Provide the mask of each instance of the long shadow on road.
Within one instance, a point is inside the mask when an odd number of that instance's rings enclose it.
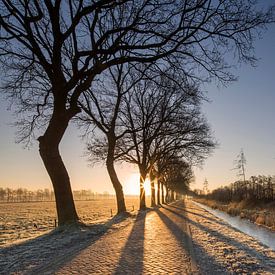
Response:
[[[69,227],[59,228],[34,239],[28,240],[19,244],[15,244],[6,248],[2,248],[0,251],[0,274],[14,274],[18,272],[29,274],[43,274],[44,270],[55,268],[56,271],[65,263],[70,261],[75,257],[83,250],[98,240],[114,225],[121,222],[130,216],[126,214],[127,215],[117,215],[105,223],[92,225],[82,225],[74,227]]]
[[[257,259],[261,265],[266,266],[266,261],[268,260],[265,255],[265,254],[262,253],[261,258],[259,258],[256,252],[251,248],[244,243],[239,242],[232,238],[221,233],[216,230],[211,229],[190,219],[183,214],[182,214],[175,210],[170,208],[170,206],[163,206],[164,209],[168,211],[174,215],[186,220],[188,223],[202,230],[211,234],[211,235],[216,237],[224,242],[235,246],[236,248],[237,249],[245,251],[246,253],[252,257],[258,258]]]
[[[187,229],[180,227],[170,216],[168,211],[166,214],[165,212],[160,210],[157,210],[156,212],[162,221],[175,237],[179,243],[181,243],[183,247],[189,255],[189,256],[193,262],[197,262],[196,256],[191,254],[194,254],[189,251],[193,248],[191,248],[189,244],[193,242],[194,244],[194,242],[189,236],[185,230]],[[197,244],[195,244],[199,252],[199,254],[207,255],[208,260],[215,266],[215,270],[211,270],[211,275],[214,275],[227,274],[223,266],[218,263],[212,256],[208,255],[206,251],[200,246]],[[204,266],[196,266],[199,270],[200,274],[210,274],[208,270],[207,269],[206,271]],[[181,222],[178,223],[182,223],[182,220]]]
[[[226,225],[226,222],[219,221],[215,219],[211,218],[201,214],[195,213],[191,211],[186,210],[184,207],[179,207],[174,205],[170,205],[168,206],[176,209],[178,209],[183,212],[192,214],[193,215],[197,216],[204,219],[217,223],[221,225]],[[188,209],[192,209],[196,210],[194,208],[190,208]]]
[[[130,234],[124,248],[122,250],[118,264],[114,274],[118,275],[121,274],[142,274],[143,270],[144,250],[144,241],[145,223],[147,211],[140,211],[136,219]]]

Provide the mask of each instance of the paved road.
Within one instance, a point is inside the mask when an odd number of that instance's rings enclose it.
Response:
[[[174,215],[165,208],[160,208],[154,211],[148,211],[140,212],[132,223],[127,226],[116,231],[106,234],[91,245],[80,252],[70,260],[56,267],[48,272],[44,272],[44,274],[121,274],[195,274],[195,267],[193,259],[191,241],[187,229],[187,225],[185,220]]]

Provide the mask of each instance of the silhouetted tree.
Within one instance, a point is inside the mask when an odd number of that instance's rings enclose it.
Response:
[[[27,140],[32,136],[39,135],[39,152],[53,184],[55,194],[59,225],[78,222],[78,218],[75,208],[68,174],[59,152],[59,144],[72,118],[81,111],[77,103],[80,95],[89,88],[96,75],[113,65],[131,62],[155,62],[161,59],[163,65],[170,63],[186,74],[193,78],[205,79],[212,75],[224,81],[233,79],[223,58],[232,49],[240,61],[254,62],[251,52],[254,30],[271,21],[271,10],[262,13],[256,9],[256,5],[253,0],[240,1],[236,0],[214,1],[207,0],[199,1],[159,0],[153,2],[146,0],[124,0],[74,1],[48,0],[20,1],[0,0],[0,24],[1,30],[0,53],[5,82],[3,89],[17,107],[16,112],[24,119],[18,122],[20,133],[20,140]],[[127,56],[121,55],[121,52],[128,52]]]
[[[84,111],[80,117],[81,122],[85,127],[89,135],[85,134],[88,139],[88,144],[87,148],[89,157],[92,162],[100,162],[105,161],[110,178],[116,193],[117,205],[117,209],[118,213],[126,211],[126,207],[124,198],[123,189],[115,170],[114,161],[120,157],[115,152],[117,143],[129,130],[124,124],[121,117],[121,109],[125,105],[124,101],[127,94],[131,94],[131,91],[136,84],[141,80],[145,73],[146,67],[143,66],[138,68],[130,64],[123,64],[114,66],[98,77],[92,86],[92,88],[85,92],[79,103],[83,111]]]
[[[267,202],[275,200],[275,177],[259,175],[260,176],[253,176],[245,182],[245,187],[243,181],[237,181],[232,183],[228,186],[218,188],[212,191],[208,196],[209,198],[223,202],[227,203],[232,201],[236,201],[238,202],[244,200],[249,200],[254,202],[262,201]]]
[[[152,207],[156,206],[156,195],[155,184],[157,180],[155,170],[153,166],[152,169],[150,171],[149,175],[151,191],[151,207]]]
[[[7,202],[9,202],[13,201],[13,190],[9,188],[6,188],[7,200]]]
[[[4,201],[6,194],[6,190],[5,189],[1,187],[0,190],[0,200],[3,201]]]
[[[18,188],[16,191],[17,201],[22,201],[22,196],[24,192],[22,188]]]
[[[166,195],[167,199],[167,202],[172,201],[175,199],[175,192],[182,194],[186,194],[189,190],[189,185],[190,183],[193,179],[193,172],[190,165],[186,162],[182,160],[175,158],[175,159],[170,161],[170,163],[167,167],[164,177],[164,183],[167,189]]]
[[[165,203],[164,190],[164,181],[166,170],[169,169],[169,166],[175,157],[176,153],[176,151],[174,151],[163,155],[163,157],[159,158],[158,159],[155,164],[154,167],[154,173],[156,174],[157,186],[157,204]]]
[[[147,177],[152,171],[156,162],[170,152],[178,151],[177,155],[192,159],[199,159],[208,154],[214,144],[207,124],[201,115],[198,107],[201,95],[199,91],[184,81],[174,81],[166,77],[169,75],[161,75],[158,82],[155,78],[154,81],[147,79],[134,86],[134,90],[127,98],[126,105],[126,109],[122,111],[124,115],[125,127],[128,126],[129,132],[117,143],[118,153],[121,159],[138,165],[140,174],[140,208],[145,208],[145,198],[144,183]]]
[[[202,163],[203,161],[211,152],[215,148],[216,144],[211,134],[210,128],[204,118],[201,116],[199,108],[195,107],[196,108],[183,111],[182,107],[180,107],[181,113],[180,115],[170,121],[164,136],[160,136],[154,141],[155,155],[156,162],[154,166],[154,171],[156,175],[156,179],[158,188],[157,195],[158,199],[158,203],[160,203],[160,186],[163,190],[163,176],[166,170],[176,159],[188,163],[191,167]],[[164,198],[162,194],[162,203],[164,202]]]

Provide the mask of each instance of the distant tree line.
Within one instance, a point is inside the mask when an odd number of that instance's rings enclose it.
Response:
[[[10,188],[0,188],[0,201],[3,202],[21,202],[42,201],[54,201],[54,193],[53,191],[46,188],[47,189],[30,190],[23,188],[12,189]]]
[[[190,167],[184,170],[175,171],[179,168],[177,164],[173,164],[176,166],[170,167],[174,170],[170,173],[166,170],[165,176],[163,173],[163,178],[158,181],[157,193],[155,193],[155,188],[152,184],[152,189],[153,193],[151,196],[152,205],[171,202],[180,197],[180,194],[187,193],[189,192],[189,184],[193,179],[193,173]],[[4,188],[0,187],[0,202],[5,202],[9,203],[16,202],[34,202],[51,201],[55,201],[54,191],[47,188],[43,189],[33,190],[29,190],[25,188],[19,188],[15,189],[9,188]],[[106,191],[102,193],[94,192],[91,190],[84,190],[73,190],[73,196],[75,201],[91,200],[107,198],[112,198],[115,196]],[[151,183],[156,183],[155,175],[151,174]],[[157,194],[157,200],[155,199]]]
[[[237,181],[228,185],[230,186],[221,187],[212,191],[210,194],[204,195],[208,198],[227,203],[233,201],[238,202],[244,200],[261,201],[265,202],[274,201],[275,199],[275,176],[266,176],[261,175],[257,176],[252,176],[249,180],[241,181]]]
[[[25,202],[48,201],[55,201],[54,191],[47,188],[43,189],[33,190],[29,190],[25,188],[19,188],[15,189],[7,188],[1,188],[0,186],[0,202]],[[111,195],[107,192],[100,193],[94,192],[90,190],[73,190],[73,194],[74,200],[91,200],[103,198],[109,198]]]

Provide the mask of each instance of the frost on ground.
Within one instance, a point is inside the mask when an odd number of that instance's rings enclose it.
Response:
[[[132,221],[135,214],[130,214],[120,215],[98,223],[87,225],[82,225],[71,227],[65,227],[56,229],[42,236],[19,243],[7,246],[0,250],[0,274],[37,274],[36,270],[43,266],[52,265],[52,263],[67,257],[72,254],[75,254],[91,244],[108,232],[115,231],[128,225]]]
[[[0,247],[31,238],[33,238],[46,233],[53,229],[55,225],[55,221],[57,218],[55,207],[55,202],[28,202],[24,203],[0,203]],[[94,223],[96,221],[109,218],[111,215],[111,208],[113,216],[116,212],[116,200],[114,196],[114,197],[97,199],[89,201],[77,201],[75,202],[78,214],[81,220],[86,224]],[[127,210],[130,211],[138,209],[139,200],[138,196],[126,196],[125,199]]]
[[[88,274],[93,269],[98,272],[91,274],[113,274],[113,271],[123,267],[117,274],[129,274],[129,267],[136,271],[136,263],[141,271],[136,274],[190,274],[177,267],[183,260],[180,251],[192,251],[191,256],[195,263],[200,274],[214,275],[219,274],[275,274],[275,252],[260,243],[253,238],[233,228],[228,224],[190,201],[178,201],[178,202],[148,211],[146,215],[136,215],[136,212],[125,216],[118,216],[108,220],[84,226],[60,228],[34,239],[4,247],[0,251],[0,274],[55,274],[56,269],[61,274]],[[173,273],[164,271],[173,269]]]
[[[207,262],[214,258],[216,263],[225,268],[229,274],[275,274],[275,252],[265,246],[253,238],[232,227],[228,224],[207,211],[201,208],[190,201],[185,201],[185,210],[188,222],[190,226],[191,230],[196,259],[204,274],[219,274],[219,272],[216,273],[207,269],[208,265]]]

